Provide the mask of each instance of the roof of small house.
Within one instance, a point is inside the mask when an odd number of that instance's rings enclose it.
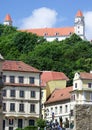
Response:
[[[50,81],[59,80],[69,80],[69,79],[63,72],[49,71],[43,71],[41,75],[41,84],[42,86],[46,86],[46,83]]]
[[[25,63],[21,61],[17,61],[5,60],[3,63],[3,68],[2,66],[3,71],[14,71],[25,72],[29,72],[40,73],[41,71]]]
[[[52,103],[56,102],[70,99],[71,94],[70,93],[72,90],[73,89],[72,86],[71,87],[67,87],[63,89],[55,89],[52,93],[51,95],[45,103],[46,104]]]

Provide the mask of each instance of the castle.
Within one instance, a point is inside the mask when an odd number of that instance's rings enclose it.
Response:
[[[76,14],[74,22],[74,26],[70,27],[55,28],[42,28],[30,29],[22,30],[24,31],[33,33],[39,35],[37,36],[42,36],[48,41],[58,40],[59,41],[63,40],[68,37],[72,34],[74,33],[78,35],[83,39],[87,39],[85,37],[85,23],[83,14],[79,9],[78,12]],[[8,14],[7,14],[4,21],[4,25],[12,25],[12,20],[10,15]]]

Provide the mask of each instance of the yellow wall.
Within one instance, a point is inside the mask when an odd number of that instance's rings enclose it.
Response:
[[[92,80],[82,80],[83,82],[83,88],[88,88],[88,83],[92,83]]]
[[[47,97],[52,93],[55,88],[61,88],[59,89],[67,87],[66,86],[66,80],[56,80],[54,81],[49,81],[46,88],[47,92],[46,97]]]

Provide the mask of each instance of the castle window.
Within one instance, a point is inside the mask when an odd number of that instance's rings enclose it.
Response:
[[[78,30],[80,27],[81,26],[78,26]]]
[[[49,33],[44,33],[44,36],[47,36],[48,34]]]
[[[80,33],[80,31],[77,32]]]
[[[57,31],[55,34],[56,36],[60,34],[58,33]]]

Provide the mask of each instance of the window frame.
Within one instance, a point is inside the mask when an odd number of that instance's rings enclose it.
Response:
[[[24,83],[24,76],[19,76],[18,79],[19,79],[19,83]]]
[[[35,82],[35,78],[33,77],[29,77],[29,82],[30,84],[34,84]]]
[[[10,83],[15,83],[15,76],[10,76]]]
[[[13,89],[11,89],[10,92],[10,97],[15,97],[16,95],[16,91]]]
[[[15,103],[10,103],[10,112],[11,112],[15,111]]]

